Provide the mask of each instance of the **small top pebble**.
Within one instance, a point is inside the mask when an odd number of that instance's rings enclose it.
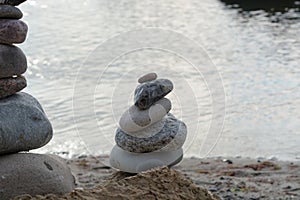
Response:
[[[142,83],[154,80],[158,79],[157,78],[157,74],[155,73],[149,73],[144,75],[138,79],[138,83]]]
[[[27,0],[0,0],[0,5],[10,5],[15,6],[19,5]]]

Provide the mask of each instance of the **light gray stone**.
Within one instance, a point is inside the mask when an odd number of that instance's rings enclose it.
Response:
[[[123,113],[119,121],[120,128],[127,133],[131,135],[136,135],[135,132],[142,130],[151,125],[159,121],[170,111],[172,106],[170,100],[163,98],[158,101],[148,109],[144,110],[140,110],[137,106],[133,105],[127,110]]]
[[[6,78],[11,77],[15,75],[20,75],[24,73],[27,69],[27,61],[26,57],[21,49],[15,46],[11,45],[6,45],[0,44],[0,78]]]
[[[138,79],[138,83],[142,83],[152,81],[157,79],[157,74],[155,73],[149,73],[144,75]]]
[[[15,6],[19,5],[27,0],[0,0],[0,5],[11,5]]]
[[[16,7],[9,5],[0,5],[0,18],[13,19],[19,19],[23,17],[23,12],[22,14],[21,10]]]
[[[0,194],[1,200],[7,200],[21,194],[28,194],[33,196],[37,195],[54,194],[63,194],[71,192],[75,186],[75,180],[72,175],[70,170],[63,160],[57,156],[51,155],[46,155],[26,153],[19,153],[17,154],[13,154],[5,155],[0,157]]]
[[[21,76],[17,76],[19,77],[8,78],[4,78],[0,79],[0,99],[7,97],[16,93],[17,92],[21,91],[23,89],[27,86],[27,83],[25,77]]]
[[[174,151],[162,152],[139,153],[134,153],[125,151],[116,145],[115,145],[112,150],[110,156],[110,162],[111,166],[122,171],[132,173],[139,173],[156,167],[169,166],[169,167],[173,166],[177,164],[182,160],[183,154],[183,150],[184,149],[180,148]]]
[[[23,43],[25,40],[27,35],[28,29],[27,25],[22,21],[21,20],[11,19],[0,19],[0,43],[4,44]]]
[[[161,99],[173,90],[173,84],[170,80],[166,79],[159,79],[148,82],[146,82],[142,84],[137,87],[134,93],[134,105],[136,105],[139,109],[144,110],[149,108],[156,102]]]
[[[187,133],[187,129],[185,124],[179,120],[175,118],[172,114],[168,113],[168,114],[165,118],[164,125],[162,129],[157,133],[151,137],[143,138],[135,137],[126,133],[119,128],[116,133],[115,140],[117,145],[124,150],[129,152],[140,153],[146,153],[160,150],[167,146],[168,144],[172,145],[165,151],[180,149],[183,144],[186,138]],[[177,140],[173,142],[173,140],[177,138]],[[178,137],[175,135],[179,135]]]
[[[51,124],[47,118],[41,106],[37,100],[33,97],[28,94],[21,92],[0,100],[0,154],[13,153],[21,151],[25,151],[38,148],[43,146],[49,142],[53,135],[52,128]]]

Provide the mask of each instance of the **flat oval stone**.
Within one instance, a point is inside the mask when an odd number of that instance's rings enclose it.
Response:
[[[25,55],[21,49],[15,46],[11,45],[4,45],[0,44],[0,78],[5,78],[23,74],[27,69],[27,60]]]
[[[28,28],[26,24],[22,21],[21,20],[9,19],[0,19],[0,43],[5,44],[21,43],[25,41],[27,34]]]
[[[26,87],[27,85],[27,83],[25,77],[21,76],[17,76],[19,77],[6,78],[0,79],[0,99],[10,96],[20,91]]]
[[[27,0],[0,0],[0,5],[10,5],[15,6],[19,5]]]
[[[176,141],[179,145],[173,148],[176,149],[181,148],[184,142],[186,137],[187,131],[186,125],[182,122],[174,117],[172,114],[168,113],[166,117],[165,122],[163,128],[159,132],[154,135],[150,137],[144,138],[135,137],[126,133],[119,128],[117,129],[115,139],[116,144],[125,151],[137,153],[146,153],[155,151],[159,150],[163,148],[173,141],[177,134],[184,135],[184,137],[179,137],[185,139],[182,141]]]
[[[183,152],[182,148],[180,148],[174,151],[164,152],[139,153],[133,153],[125,151],[116,145],[115,145],[112,150],[110,154],[110,163],[112,167],[120,170],[121,171],[132,173],[138,173],[155,168],[156,167],[169,166],[169,167],[173,166],[177,164],[181,161],[183,156]]]
[[[157,80],[146,82],[138,86],[135,91],[134,96],[134,105],[136,105],[139,109],[144,110],[149,108],[156,102],[161,99],[173,90],[173,84],[170,80],[166,79],[157,79]]]
[[[40,104],[35,98],[28,94],[21,92],[0,100],[0,154],[14,153],[22,151],[26,151],[42,147],[48,143],[52,137],[53,133],[51,124],[45,114]]]
[[[142,130],[151,125],[161,120],[171,109],[171,103],[169,99],[163,98],[158,101],[148,109],[146,110],[141,110],[136,106],[135,105],[131,106],[128,110],[124,112],[119,121],[120,128],[125,132],[129,134],[133,132],[136,132]]]
[[[0,18],[13,19],[19,19],[23,17],[23,12],[22,14],[21,10],[16,7],[9,5],[0,5]]]
[[[149,73],[144,75],[138,79],[138,83],[142,83],[152,81],[157,79],[157,74],[155,73]]]
[[[56,194],[60,194],[60,195],[71,192],[75,187],[75,181],[73,176],[70,170],[64,161],[60,157],[52,155],[48,155],[25,153],[18,153],[16,154],[2,155],[0,158],[0,194],[1,200],[7,200],[12,198],[18,195],[24,194],[28,194],[33,196],[37,195]]]

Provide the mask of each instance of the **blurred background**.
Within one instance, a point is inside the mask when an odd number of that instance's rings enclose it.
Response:
[[[54,138],[48,145],[37,151],[56,153],[68,157],[84,154],[108,154],[114,143],[114,136],[119,116],[132,102],[131,94],[137,84],[137,76],[155,70],[159,76],[171,79],[175,85],[174,95],[169,96],[173,103],[173,113],[181,118],[189,128],[189,135],[184,147],[187,156],[220,156],[275,157],[284,160],[300,160],[300,28],[300,2],[291,0],[184,0],[146,1],[120,0],[116,1],[100,0],[87,0],[79,1],[65,0],[57,1],[45,0],[41,1],[29,0],[20,6],[25,15],[23,19],[29,26],[29,33],[26,42],[20,46],[28,57],[29,68],[26,74],[28,85],[25,91],[36,97],[42,104],[54,128]],[[201,59],[211,59],[222,77],[226,99],[226,115],[223,131],[214,149],[210,151],[205,146],[213,146],[209,143],[205,143],[212,116],[211,97],[204,78],[198,75],[190,64],[178,56],[156,51],[143,50],[122,56],[105,66],[97,65],[97,59],[85,60],[95,48],[108,39],[124,32],[147,27],[157,27],[176,31],[197,42],[205,49],[207,55],[192,55]],[[90,128],[87,114],[84,108],[78,111],[81,117],[75,124],[73,116],[73,96],[75,82],[81,83],[80,88],[84,94],[85,87],[96,87],[90,84],[103,72],[103,85],[95,90],[95,116],[99,122],[99,129]],[[121,76],[124,84],[128,84],[128,91],[120,91],[112,97],[119,99],[118,113],[113,112],[111,95],[106,96],[117,89]],[[181,85],[182,80],[189,84],[189,94],[196,104],[190,104],[189,98],[179,99],[183,96],[187,96],[186,88]],[[86,72],[83,76],[76,76],[81,66]]]

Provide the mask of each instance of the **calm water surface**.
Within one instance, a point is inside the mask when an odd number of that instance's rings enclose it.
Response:
[[[184,147],[187,156],[212,156],[225,156],[276,157],[289,160],[300,159],[300,60],[300,13],[291,8],[284,13],[269,14],[265,11],[253,11],[243,14],[237,9],[230,9],[218,0],[162,1],[125,1],[87,0],[74,2],[70,0],[53,1],[49,0],[39,1],[30,0],[20,7],[25,15],[23,19],[29,24],[29,34],[25,44],[20,45],[28,57],[29,68],[26,74],[28,85],[25,91],[39,99],[53,125],[55,134],[52,141],[37,152],[68,152],[68,156],[89,153],[99,154],[109,152],[114,142],[114,134],[120,114],[132,103],[132,93],[136,85],[136,80],[139,75],[151,71],[156,71],[160,76],[170,78],[175,83],[175,91],[169,96],[173,103],[173,113],[187,123],[189,134]],[[212,145],[208,131],[212,118],[212,103],[210,93],[205,81],[190,63],[176,55],[161,51],[146,49],[129,53],[121,56],[109,63],[101,64],[101,56],[91,59],[87,59],[91,52],[100,44],[113,36],[132,30],[140,29],[145,27],[158,27],[178,32],[202,45],[222,76],[226,100],[226,115],[223,131],[213,151],[208,151]],[[94,117],[85,109],[85,92],[86,88],[95,88]],[[82,91],[82,97],[78,98],[75,108],[78,115],[75,123],[73,116],[73,97],[75,81],[77,90]],[[99,128],[94,128],[90,117],[97,118]],[[192,56],[201,59],[209,58],[202,55],[195,55],[191,52]],[[84,74],[77,75],[79,68],[83,67]],[[94,85],[95,80],[99,80],[98,85]]]

